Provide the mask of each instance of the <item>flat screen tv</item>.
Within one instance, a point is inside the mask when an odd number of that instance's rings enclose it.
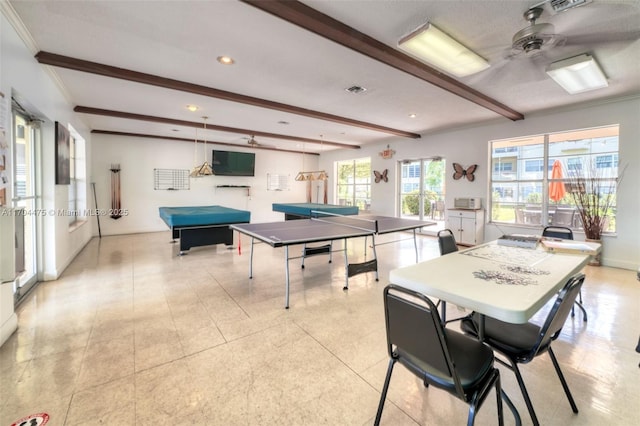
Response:
[[[231,151],[213,150],[212,155],[212,167],[214,175],[225,176],[254,176],[255,166],[255,153],[239,152]]]

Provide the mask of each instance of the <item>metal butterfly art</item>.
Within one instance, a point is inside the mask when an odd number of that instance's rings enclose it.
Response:
[[[465,177],[468,181],[473,182],[475,178],[474,173],[477,168],[477,164],[472,165],[465,169],[461,165],[457,163],[453,163],[454,172],[453,177],[455,180],[459,180],[460,178]]]
[[[374,171],[375,179],[375,183],[379,183],[381,181],[388,182],[388,169],[386,169],[382,172],[376,171]]]

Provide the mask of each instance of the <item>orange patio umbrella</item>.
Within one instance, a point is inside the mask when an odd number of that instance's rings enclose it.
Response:
[[[554,201],[558,202],[563,198],[566,192],[564,183],[559,179],[563,179],[562,166],[560,160],[555,160],[552,167],[551,177],[552,181],[549,185],[549,198]]]

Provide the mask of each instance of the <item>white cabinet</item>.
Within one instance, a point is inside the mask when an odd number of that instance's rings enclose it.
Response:
[[[447,209],[447,215],[446,226],[452,231],[458,244],[472,246],[483,242],[484,226],[484,210],[452,209]]]

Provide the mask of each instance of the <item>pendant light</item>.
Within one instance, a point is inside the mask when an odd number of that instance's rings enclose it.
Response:
[[[204,176],[213,175],[212,169],[210,165],[207,161],[206,138],[206,121],[208,118],[207,116],[203,116],[203,127],[205,134],[203,138],[204,142],[204,162],[201,164],[196,163],[196,166],[192,170],[189,177],[200,177]],[[197,154],[197,141],[198,143],[197,134],[197,127],[196,129],[196,133],[194,153],[194,163],[196,162]]]

